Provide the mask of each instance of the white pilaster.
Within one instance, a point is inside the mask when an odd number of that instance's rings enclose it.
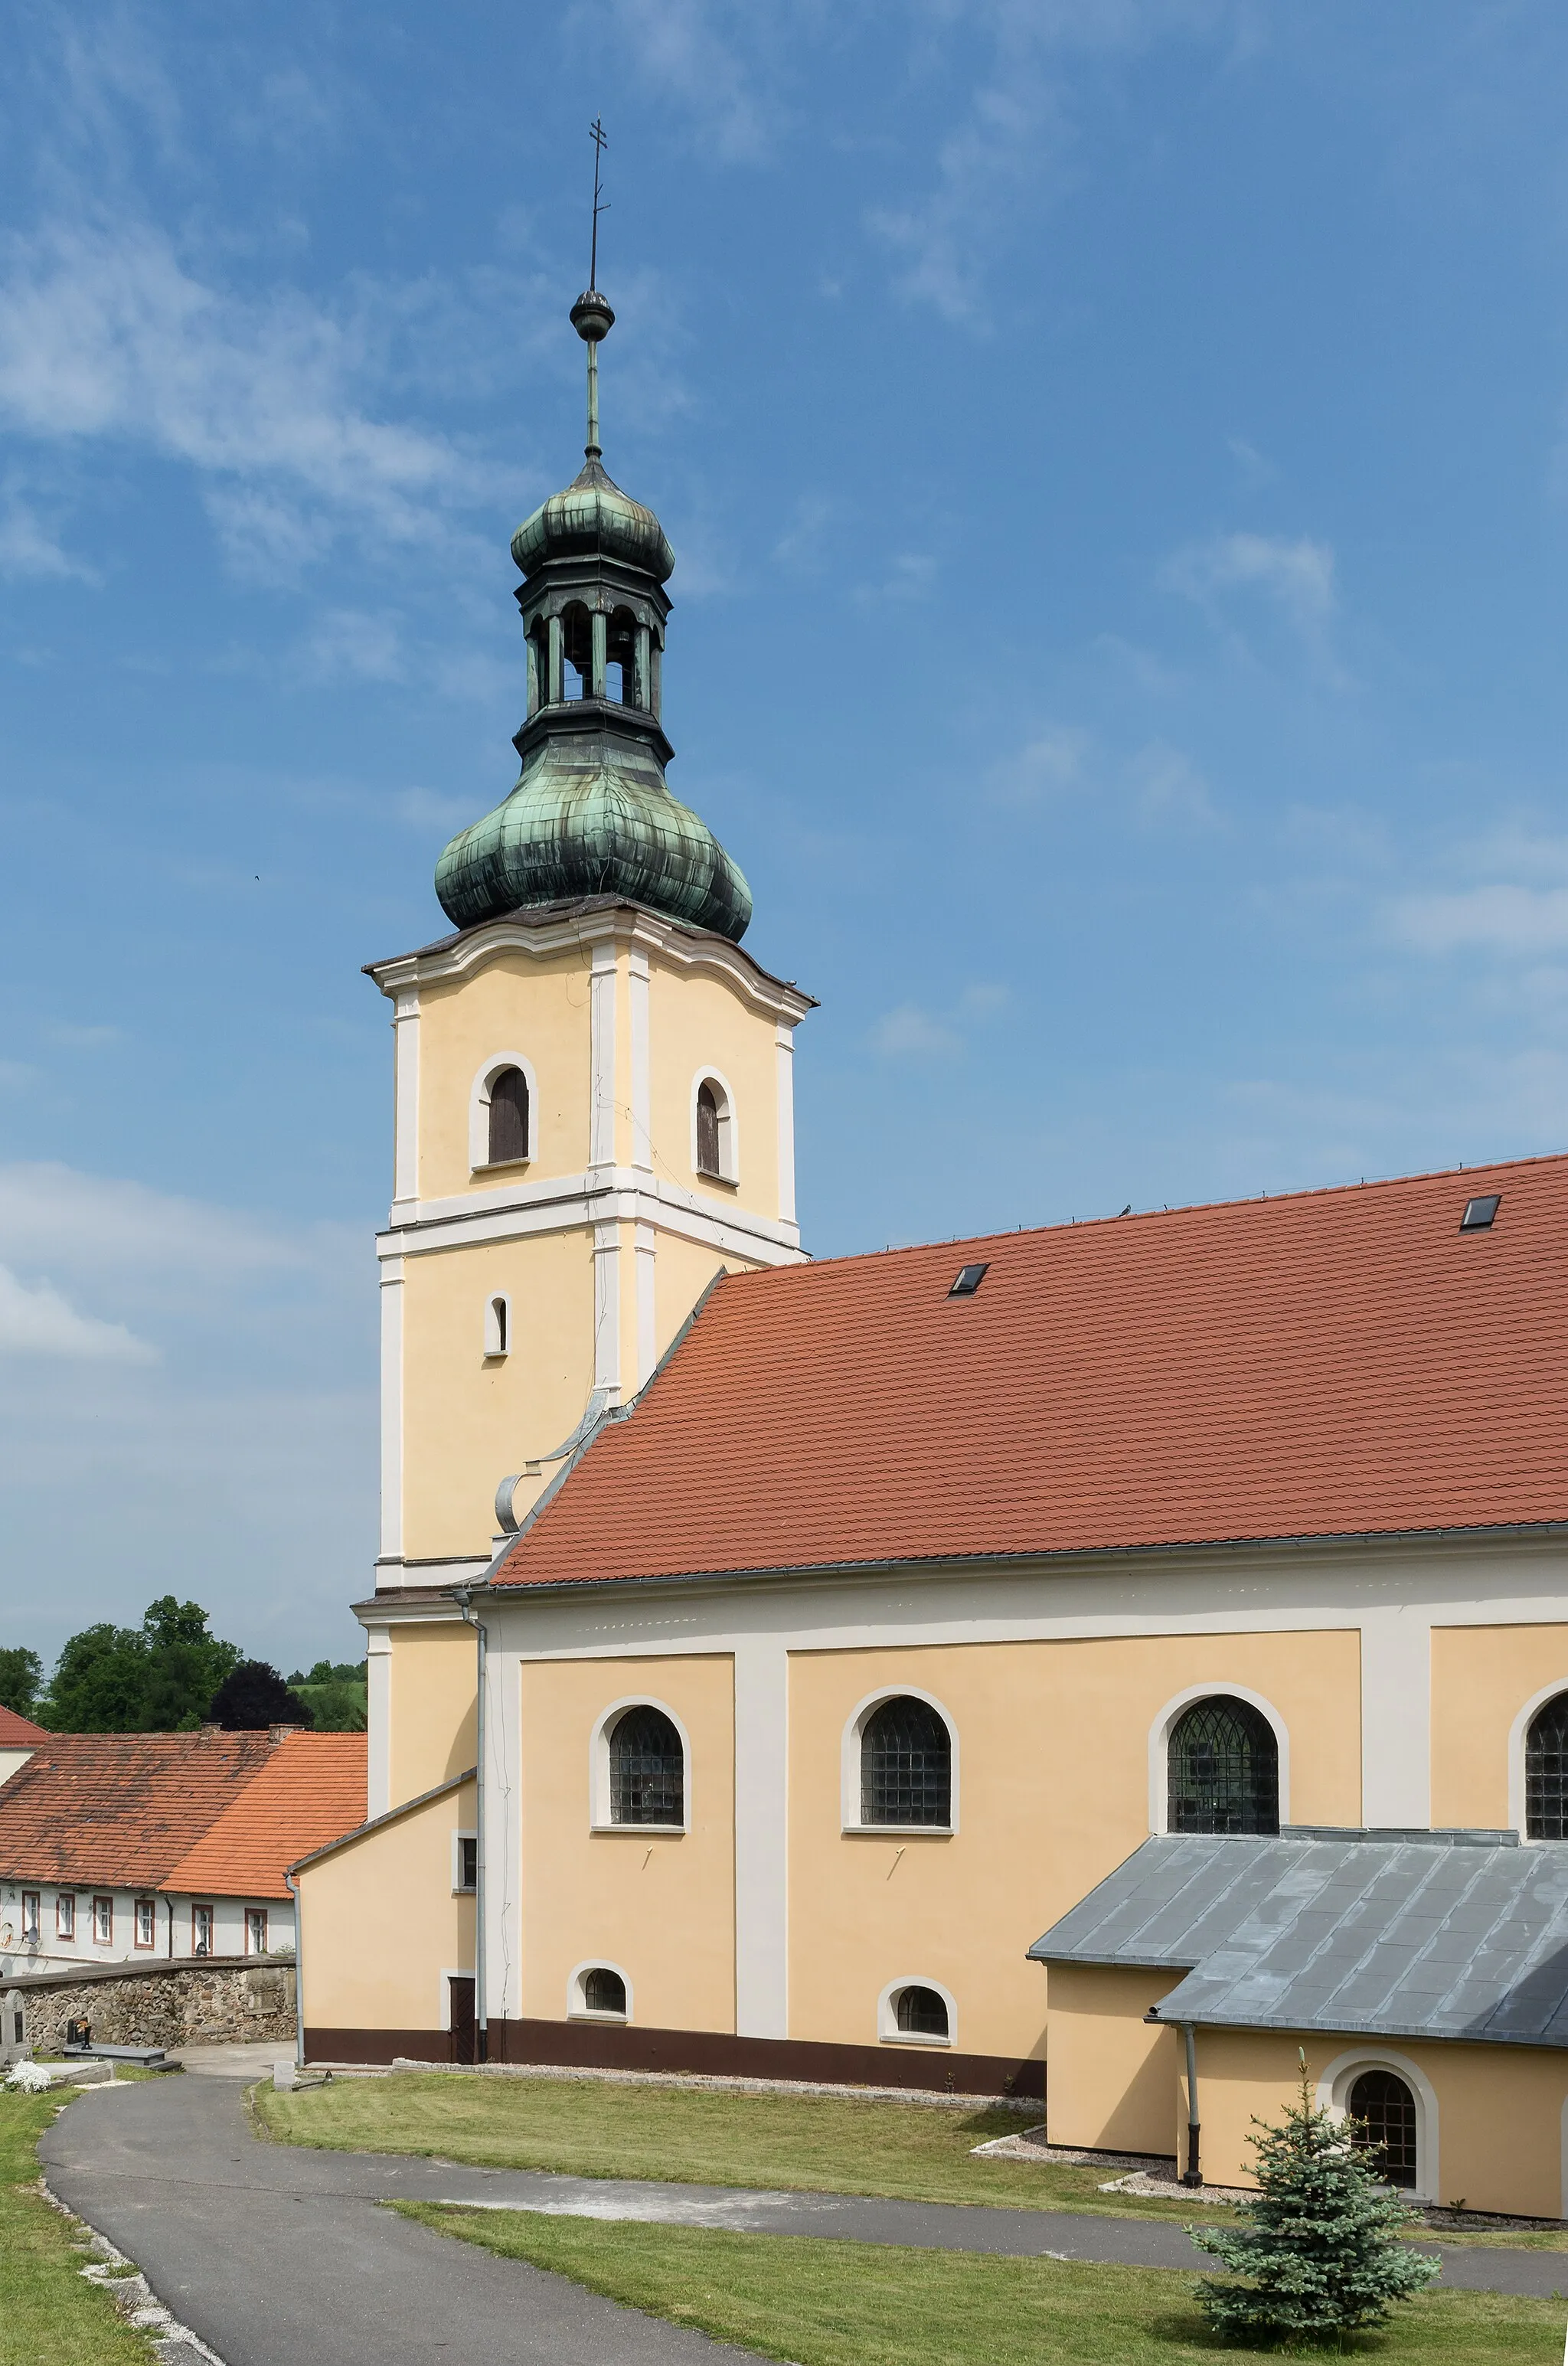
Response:
[[[591,991],[591,1109],[590,1166],[613,1169],[615,1154],[615,1127],[616,1080],[616,1014],[617,946],[613,941],[595,942],[592,951]]]
[[[594,1387],[618,1392],[621,1386],[619,1228],[614,1222],[594,1225]]]
[[[1369,1827],[1428,1828],[1431,1817],[1430,1747],[1431,1613],[1429,1606],[1395,1606],[1362,1609],[1360,1620],[1362,1756],[1362,1820]]]
[[[520,1894],[521,1847],[518,1772],[522,1742],[517,1722],[520,1690],[517,1652],[500,1646],[497,1621],[487,1617],[486,1681],[486,1762],[481,1787],[484,1818],[486,2009],[490,2022],[522,2017],[522,1903]]]
[[[389,1628],[383,1626],[368,1628],[367,1643],[367,1820],[388,1812],[391,1805],[390,1734],[391,1703],[391,1647]]]
[[[634,945],[628,954],[628,992],[630,1039],[632,1134],[631,1158],[634,1168],[652,1171],[650,1055],[650,966],[647,952]]]
[[[380,1556],[386,1560],[402,1554],[404,1265],[402,1257],[383,1258],[380,1270]]]
[[[396,994],[394,1020],[395,1068],[394,1222],[400,1203],[418,1200],[419,1042],[419,993],[416,986],[400,986]]]
[[[737,2034],[781,2039],[788,2035],[787,1785],[788,1653],[782,1638],[772,1634],[736,1638],[734,1657],[735,1780],[735,1901]]]
[[[651,1377],[657,1361],[656,1284],[657,1234],[652,1224],[639,1223],[635,1226],[637,1384],[640,1390]]]
[[[776,1056],[778,1213],[781,1222],[795,1222],[795,1133],[793,1081],[793,1029],[780,1020],[775,1029]]]

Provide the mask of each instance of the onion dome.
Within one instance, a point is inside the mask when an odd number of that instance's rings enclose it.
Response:
[[[514,533],[510,547],[518,570],[529,577],[550,557],[595,554],[650,574],[658,583],[666,581],[674,569],[674,555],[656,514],[621,490],[593,456],[569,487],[548,498]]]

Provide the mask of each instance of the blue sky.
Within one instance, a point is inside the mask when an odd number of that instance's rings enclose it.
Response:
[[[606,464],[662,517],[678,556],[666,695],[676,791],[711,821],[753,884],[752,950],[822,997],[798,1044],[801,1213],[818,1253],[1529,1153],[1568,1143],[1568,16],[1546,0],[580,0],[570,6],[6,6],[0,122],[0,1638],[39,1647],[171,1589],[209,1604],[222,1632],[282,1662],[352,1651],[374,1542],[374,1232],[389,1186],[389,1030],[360,963],[435,934],[434,855],[510,785],[524,690],[509,532],[579,461],[581,350],[563,317],[584,278],[592,115],[611,132],[601,277],[620,315],[603,366]]]

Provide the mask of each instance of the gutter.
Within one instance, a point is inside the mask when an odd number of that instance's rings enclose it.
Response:
[[[486,1853],[486,1713],[488,1629],[472,1609],[470,1589],[458,1588],[454,1594],[465,1621],[475,1628],[478,1640],[476,1764],[475,1970],[476,2057],[481,2064],[488,2059],[487,1904]]]
[[[1187,2103],[1187,2160],[1180,2182],[1190,2188],[1201,2188],[1204,2182],[1201,2166],[1201,2123],[1198,2090],[1194,2024],[1189,2021],[1179,2024],[1184,2044]],[[1146,2025],[1171,2026],[1164,2022],[1158,2007],[1155,2005],[1143,2017]]]

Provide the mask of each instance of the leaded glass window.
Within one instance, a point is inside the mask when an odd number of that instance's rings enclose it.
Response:
[[[1271,1834],[1279,1831],[1278,1746],[1269,1720],[1253,1706],[1231,1696],[1213,1696],[1193,1704],[1174,1725],[1168,1741],[1168,1830],[1174,1833],[1230,1834]]]
[[[628,1709],[616,1722],[609,1742],[610,1818],[615,1824],[679,1826],[684,1821],[682,1743],[672,1720],[659,1708],[646,1705]]]
[[[951,1821],[951,1737],[943,1718],[929,1703],[903,1696],[882,1704],[866,1721],[862,1739],[862,1821],[866,1825],[948,1826]]]
[[[626,1983],[620,1975],[608,1967],[596,1966],[587,1972],[583,1979],[583,1999],[588,2011],[625,2016],[626,2009]]]
[[[1379,2167],[1387,2182],[1401,2189],[1415,2189],[1417,2176],[1417,2118],[1415,2099],[1404,2079],[1390,2070],[1373,2068],[1356,2079],[1348,2098],[1352,2139],[1358,2148],[1380,2154]]]
[[[899,1990],[896,2002],[896,2022],[899,2033],[945,2039],[950,2034],[947,2007],[941,1994],[928,1987],[913,1985]]]
[[[1529,1726],[1526,1748],[1526,1835],[1532,1840],[1568,1840],[1568,1693],[1557,1695],[1541,1707]]]

